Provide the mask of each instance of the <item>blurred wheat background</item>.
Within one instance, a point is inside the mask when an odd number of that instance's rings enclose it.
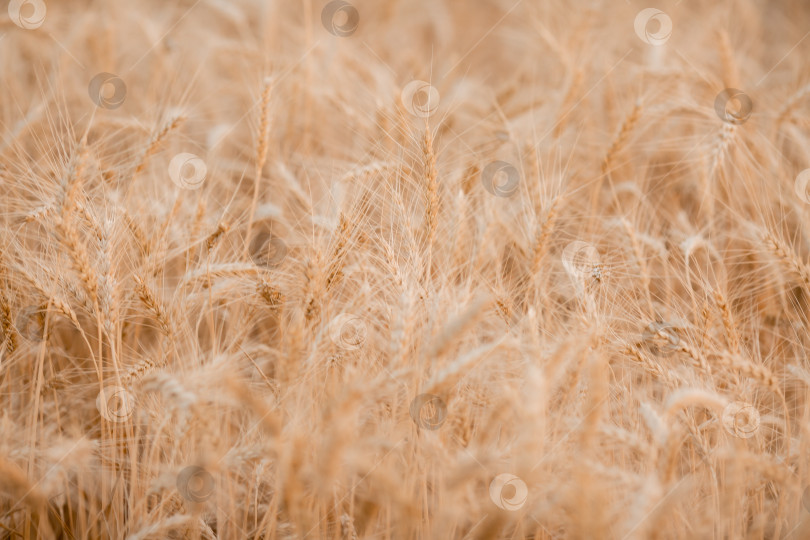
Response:
[[[805,0],[674,1],[452,0],[177,0],[9,0],[0,20],[0,427],[0,538],[644,539],[810,538],[810,362],[807,355],[810,294],[810,7]]]

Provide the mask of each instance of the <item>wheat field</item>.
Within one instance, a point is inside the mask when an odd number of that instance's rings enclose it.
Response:
[[[810,539],[810,374],[810,5],[804,0],[663,0],[654,6],[633,0],[300,0],[9,0],[0,18],[3,88],[0,112],[0,538],[260,539]]]

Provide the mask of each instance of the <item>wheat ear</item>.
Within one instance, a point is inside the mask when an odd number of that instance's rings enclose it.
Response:
[[[171,132],[178,128],[185,118],[183,115],[175,115],[168,120],[158,132],[151,137],[138,163],[135,168],[134,175],[140,174],[145,168],[148,162],[149,158],[157,152],[162,144]]]
[[[643,111],[642,101],[637,100],[631,112],[624,121],[621,126],[618,133],[606,154],[602,164],[602,175],[605,176],[610,173],[615,158],[627,144],[632,134],[642,115]]]
[[[761,237],[766,244],[779,258],[783,262],[799,276],[807,292],[810,292],[810,267],[800,259],[791,248],[769,231],[761,231]]]
[[[715,302],[720,311],[723,324],[726,333],[726,337],[729,347],[733,353],[739,353],[740,340],[734,320],[729,306],[723,294],[717,289],[714,293]]]
[[[426,212],[425,217],[425,225],[430,261],[430,256],[436,236],[437,231],[438,207],[439,204],[436,159],[432,133],[426,121],[425,131],[423,141],[423,161],[425,184]]]
[[[135,284],[135,290],[140,300],[153,316],[160,328],[167,336],[171,336],[173,326],[171,318],[170,311],[140,276],[134,276]]]
[[[258,202],[259,190],[263,169],[267,158],[269,146],[270,116],[270,100],[273,86],[272,81],[269,77],[264,80],[264,85],[261,97],[260,122],[256,151],[256,166],[254,174],[254,186],[245,239],[245,255],[246,257],[249,249],[250,238]]]

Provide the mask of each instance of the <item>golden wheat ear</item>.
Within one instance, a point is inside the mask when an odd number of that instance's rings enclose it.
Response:
[[[258,135],[256,145],[256,151],[254,179],[254,185],[248,218],[247,229],[245,237],[245,250],[247,251],[250,240],[251,232],[258,201],[262,172],[267,158],[269,146],[270,124],[270,102],[273,85],[273,79],[269,77],[264,80],[260,101],[260,121]]]

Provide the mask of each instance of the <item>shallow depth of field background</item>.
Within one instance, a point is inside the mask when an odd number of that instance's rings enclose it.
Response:
[[[676,1],[450,0],[179,0],[3,0],[0,25],[0,538],[647,539],[810,538],[810,188],[810,6],[803,0]]]

